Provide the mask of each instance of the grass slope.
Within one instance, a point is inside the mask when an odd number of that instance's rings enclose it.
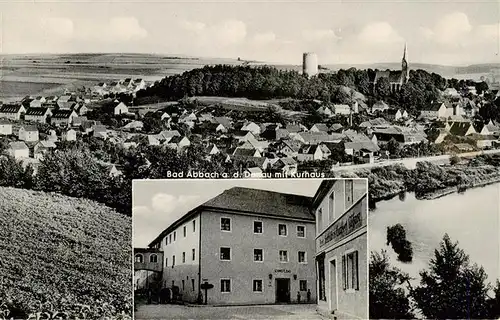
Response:
[[[28,312],[43,311],[40,303],[49,303],[57,311],[68,311],[78,304],[88,305],[95,316],[114,315],[124,312],[129,315],[132,296],[131,249],[131,218],[117,213],[113,210],[98,203],[87,200],[68,197],[56,194],[0,187],[0,301],[14,301],[22,309]]]

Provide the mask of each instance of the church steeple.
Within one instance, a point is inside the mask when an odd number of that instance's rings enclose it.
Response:
[[[409,71],[407,59],[407,45],[405,41],[404,51],[402,61],[402,76],[403,74],[404,83],[406,83],[408,81],[409,77]]]

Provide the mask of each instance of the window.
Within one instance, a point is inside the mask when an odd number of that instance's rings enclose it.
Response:
[[[329,217],[328,215],[329,222],[332,222],[335,218],[335,210],[334,206],[335,198],[334,192],[333,192],[329,195],[328,206],[328,210]]]
[[[173,241],[176,241],[176,231],[174,231],[173,236]]]
[[[186,237],[187,228],[185,225],[183,228],[183,237]]]
[[[318,211],[317,216],[317,229],[318,231],[316,232],[320,232],[322,229],[322,209],[321,207]]]
[[[182,255],[182,263],[185,263],[185,252],[183,252]]]
[[[195,259],[195,249],[192,249],[192,261],[196,260]]]
[[[325,273],[324,258],[322,258],[317,260],[318,267],[318,271],[319,291],[319,300],[326,301],[325,279]]]
[[[186,281],[182,280],[182,289],[184,292],[185,288],[185,282]]]
[[[254,261],[257,262],[262,262],[263,260],[263,249],[254,249]]]
[[[263,225],[262,221],[254,221],[254,233],[257,234],[262,234],[263,232]]]
[[[193,292],[195,289],[195,280],[193,279],[191,279],[192,289]]]
[[[344,290],[359,290],[359,282],[358,275],[359,277],[358,268],[358,251],[354,251],[342,256],[343,274],[343,282]]]
[[[197,231],[196,230],[196,222],[194,219],[192,222],[193,232]]]
[[[353,180],[345,180],[345,206],[346,208],[351,206],[353,203]]]
[[[288,255],[286,250],[280,250],[279,253],[280,262],[288,262]]]
[[[172,234],[170,234],[169,237],[169,243],[172,243]]]
[[[230,279],[221,279],[221,292],[227,292],[225,293],[231,292],[231,284]]]
[[[304,238],[305,238],[305,226],[297,226],[297,237]]]
[[[168,258],[165,258],[165,267],[168,267]]]
[[[173,279],[172,281],[172,286],[173,288],[175,283]]]
[[[172,260],[172,269],[175,265],[175,255],[173,255]]]
[[[287,226],[284,224],[279,224],[278,227],[278,235],[283,236],[287,236]]]
[[[166,237],[165,240],[165,245],[168,245],[168,237]]]
[[[144,262],[143,261],[143,255],[141,254],[136,254],[135,257],[135,262],[140,263]]]
[[[262,292],[262,287],[263,287],[262,285],[263,281],[261,280],[253,280],[253,292]]]
[[[221,218],[221,230],[224,231],[231,231],[231,219],[229,218]]]
[[[299,283],[299,287],[300,291],[307,291],[307,280],[300,280]]]
[[[301,263],[307,263],[306,260],[306,252],[302,251],[299,251],[298,254],[298,262]]]
[[[220,260],[231,260],[231,252],[230,248],[226,247],[221,247],[220,250]]]
[[[157,263],[157,256],[156,254],[152,254],[151,256],[150,254],[150,263]]]

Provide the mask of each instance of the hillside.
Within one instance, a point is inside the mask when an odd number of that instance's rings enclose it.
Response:
[[[2,301],[9,304],[11,311],[17,308],[29,313],[52,310],[74,313],[77,309],[86,308],[87,318],[117,315],[123,312],[131,317],[132,287],[131,260],[131,218],[118,213],[98,203],[83,199],[72,198],[56,194],[0,187],[0,258],[0,310]],[[17,317],[23,317],[18,312]]]

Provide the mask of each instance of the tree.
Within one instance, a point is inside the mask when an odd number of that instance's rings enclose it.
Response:
[[[400,153],[401,148],[398,142],[393,138],[387,143],[387,149],[392,156],[398,157]]]
[[[409,296],[403,284],[409,281],[409,276],[398,269],[390,266],[388,258],[385,251],[379,252],[371,252],[369,268],[369,313],[370,319],[413,319],[414,317],[410,304]]]
[[[378,79],[375,85],[375,95],[380,99],[384,99],[390,96],[391,92],[391,86],[389,81],[387,77],[383,77],[379,79]]]
[[[475,87],[477,94],[481,94],[487,91],[488,91],[489,88],[487,83],[484,81],[480,82],[477,82],[475,85]]]
[[[406,238],[406,232],[404,228],[401,224],[397,224],[391,227],[387,227],[387,245],[391,244],[392,248],[398,255],[398,260],[405,262],[411,262],[413,253],[412,247],[410,242]]]
[[[453,243],[447,234],[445,234],[439,248],[435,250],[434,256],[429,263],[429,269],[420,272],[421,280],[419,286],[415,288],[412,295],[418,306],[426,318],[441,319],[481,319],[488,318],[489,314],[487,302],[489,285],[485,284],[487,276],[483,268],[476,265],[470,265],[469,261],[469,257],[463,250],[458,247],[458,242]]]

